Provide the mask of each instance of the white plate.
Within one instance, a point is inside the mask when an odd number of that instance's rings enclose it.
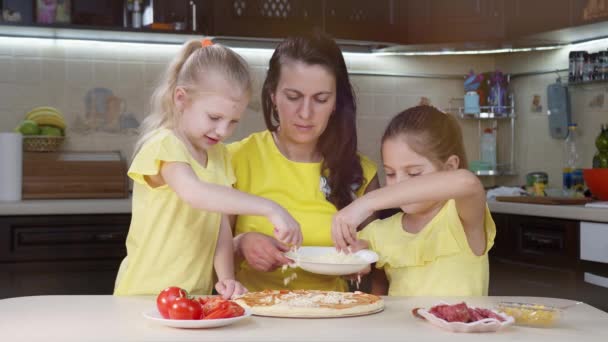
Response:
[[[322,247],[304,246],[306,247],[301,247],[295,252],[288,252],[284,254],[295,262],[297,266],[309,272],[319,274],[337,276],[355,274],[363,270],[369,265],[377,261],[379,256],[373,251],[364,249],[353,254],[357,256],[363,261],[360,263],[333,263],[319,262],[306,259],[334,254],[338,254],[337,250],[333,247]]]
[[[448,322],[445,320],[436,316],[425,309],[421,308],[416,312],[429,322],[434,325],[449,331],[461,333],[493,332],[495,332],[514,323],[514,318],[503,313],[492,310],[490,310],[505,319],[505,321],[501,322],[493,318],[488,318],[469,323],[457,322]],[[445,303],[441,303],[436,305],[447,304]]]
[[[206,328],[215,328],[233,324],[252,315],[251,310],[245,309],[244,315],[238,317],[218,319],[200,320],[182,320],[164,319],[157,309],[152,309],[147,311],[143,312],[143,316],[147,319],[166,326],[177,328],[193,329]]]

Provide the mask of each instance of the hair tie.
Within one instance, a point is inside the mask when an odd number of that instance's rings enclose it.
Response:
[[[202,40],[201,39],[201,43],[203,48],[208,46],[212,46],[213,45],[213,41],[210,39],[206,38]]]

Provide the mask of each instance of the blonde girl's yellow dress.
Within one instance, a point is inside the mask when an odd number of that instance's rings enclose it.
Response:
[[[336,210],[335,206],[327,200],[321,189],[323,184],[321,177],[321,163],[302,163],[289,160],[277,148],[272,135],[268,130],[253,134],[238,142],[228,145],[237,181],[235,185],[236,189],[273,200],[283,206],[300,223],[303,235],[303,246],[333,246],[331,238],[331,222]],[[343,291],[347,289],[346,283],[339,277],[318,275],[291,268],[283,273],[281,269],[271,272],[259,272],[250,267],[243,259],[235,266],[236,278],[252,292],[266,289],[311,289]],[[273,237],[273,227],[266,217],[241,215],[237,219],[235,227],[235,235],[256,231]],[[360,157],[366,183],[354,192],[357,196],[361,196],[369,183],[376,174],[376,165],[365,157]],[[293,272],[297,272],[297,278],[286,285],[283,280]]]
[[[206,166],[200,165],[191,155],[183,143],[169,129],[159,129],[156,133],[141,149],[134,158],[127,175],[134,181],[132,206],[132,218],[126,242],[127,255],[122,262],[117,276],[114,295],[156,295],[163,289],[169,286],[179,286],[194,294],[211,294],[214,285],[213,260],[222,214],[195,209],[180,199],[174,191],[166,185],[154,188],[147,183],[143,176],[158,174],[163,162],[180,162],[189,164],[200,180],[231,187],[235,180],[227,151],[224,145],[218,144],[208,150],[208,161]]]
[[[480,296],[488,294],[489,273],[488,252],[493,244],[496,233],[496,227],[489,211],[486,206],[484,226],[487,244],[485,253],[478,257],[471,251],[453,199],[449,200],[432,220],[417,234],[408,233],[402,227],[402,212],[385,219],[372,222],[358,234],[359,238],[368,241],[372,250],[380,255],[376,267],[385,271],[389,284],[388,296]]]

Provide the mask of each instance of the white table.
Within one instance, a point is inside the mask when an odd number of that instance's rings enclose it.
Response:
[[[13,298],[0,300],[0,341],[253,341],[365,341],[369,342],[392,341],[454,341],[523,341],[546,342],[569,341],[583,342],[592,341],[608,341],[608,314],[585,304],[579,305],[567,310],[564,321],[555,328],[534,328],[511,326],[497,333],[475,334],[457,334],[444,331],[412,316],[411,309],[415,307],[428,307],[443,299],[451,304],[462,299],[456,298],[427,298],[385,297],[385,311],[377,314],[359,317],[324,319],[299,319],[250,317],[233,325],[214,329],[184,330],[165,327],[149,321],[142,316],[142,312],[155,307],[155,299],[151,297],[73,296],[39,296]],[[558,299],[521,297],[475,297],[466,299],[467,305],[493,307],[499,300],[536,302],[551,305],[566,305],[572,301]]]

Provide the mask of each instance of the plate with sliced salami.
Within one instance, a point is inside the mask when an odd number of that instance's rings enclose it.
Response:
[[[505,327],[514,323],[514,318],[501,312],[496,311],[489,309],[467,306],[465,302],[454,304],[440,303],[428,309],[420,308],[416,308],[412,310],[414,316],[425,320],[434,325],[449,331],[466,333],[481,332],[495,332]]]

